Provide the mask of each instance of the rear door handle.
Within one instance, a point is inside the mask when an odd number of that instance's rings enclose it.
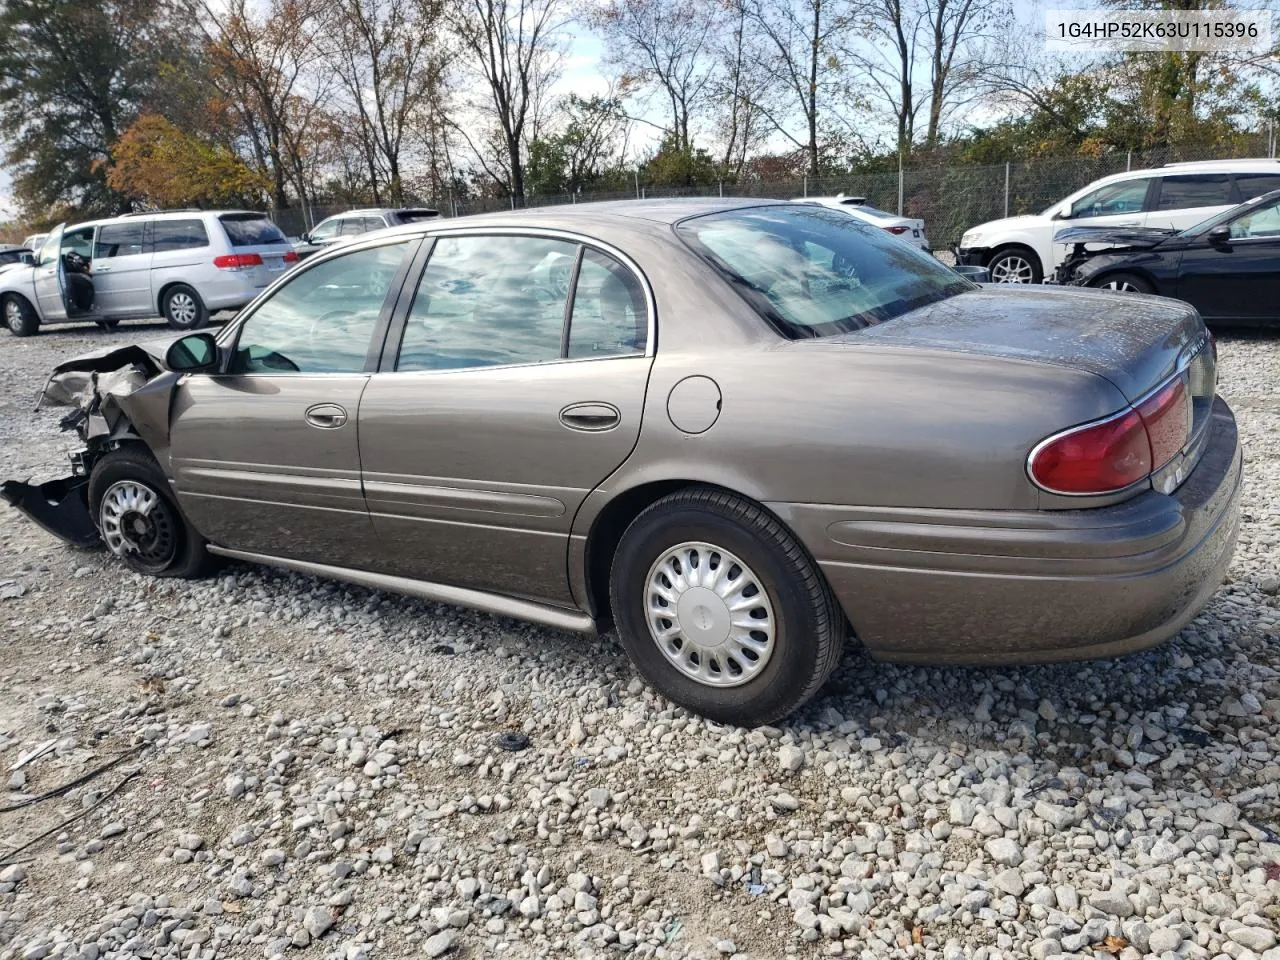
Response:
[[[621,420],[620,411],[611,404],[600,402],[582,402],[569,405],[560,411],[560,420],[563,425],[571,429],[586,432],[605,432],[618,426]]]
[[[348,416],[346,410],[337,404],[327,403],[321,403],[309,407],[305,413],[305,420],[309,425],[322,429],[336,429],[342,427],[347,422]]]

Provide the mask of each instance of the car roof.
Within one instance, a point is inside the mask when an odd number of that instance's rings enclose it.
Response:
[[[1182,175],[1202,173],[1245,173],[1280,174],[1280,160],[1262,158],[1251,160],[1205,161],[1168,164],[1162,167],[1144,168],[1120,172],[1094,181],[1092,183],[1102,183],[1131,178]]]
[[[27,251],[30,249],[20,244],[0,244],[0,253],[7,253],[17,251]]]

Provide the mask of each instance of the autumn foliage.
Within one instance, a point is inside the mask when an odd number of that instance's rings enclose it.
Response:
[[[107,172],[107,182],[112,189],[150,206],[165,208],[189,206],[260,206],[269,185],[261,174],[252,170],[226,147],[205,142],[181,129],[158,114],[143,114],[122,134],[112,150],[113,160]]]

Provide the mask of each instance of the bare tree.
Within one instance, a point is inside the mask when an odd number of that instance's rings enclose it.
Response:
[[[630,88],[656,90],[663,100],[669,121],[663,133],[669,133],[678,149],[688,151],[692,145],[691,125],[693,117],[702,109],[712,88],[717,64],[713,55],[714,23],[721,11],[707,0],[608,0],[590,13],[589,20],[604,38],[606,62],[622,72],[621,88],[624,93]]]
[[[464,52],[464,64],[484,82],[495,127],[486,135],[475,136],[461,116],[450,116],[450,124],[468,142],[487,175],[515,199],[524,200],[524,152],[546,102],[548,89],[558,76],[563,54],[558,35],[561,25],[561,0],[453,0],[447,16]],[[470,102],[468,112],[474,116],[479,105]]]
[[[825,115],[832,110],[843,85],[845,69],[845,46],[853,20],[854,10],[848,0],[744,0],[745,18],[758,33],[768,52],[764,65],[771,83],[776,84],[780,95],[777,105],[756,102],[771,127],[805,152],[809,174],[818,175],[821,169],[820,133]],[[804,125],[803,131],[796,131],[789,121],[788,113],[798,106]]]
[[[271,178],[273,202],[278,207],[287,205],[287,185],[292,182],[305,203],[307,184],[298,174],[305,165],[297,153],[309,140],[309,124],[318,117],[317,106],[325,94],[323,86],[312,85],[312,69],[320,56],[316,40],[320,15],[319,0],[272,0],[261,15],[252,0],[228,0],[224,8],[215,9],[205,0],[198,0],[204,15],[196,19],[205,33],[213,82],[238,121],[254,165]]]
[[[765,56],[758,38],[752,30],[744,0],[730,0],[723,30],[716,42],[716,54],[719,66],[712,88],[711,97],[715,120],[715,128],[721,143],[721,168],[725,176],[740,176],[750,155],[767,140],[770,130],[764,113],[771,91],[768,72],[764,67]]]
[[[333,15],[327,21],[323,45],[325,58],[342,85],[351,110],[359,120],[359,135],[364,151],[375,203],[401,204],[404,200],[403,156],[412,126],[431,111],[443,66],[443,52],[438,40],[443,14],[443,0],[328,0]]]
[[[929,148],[937,147],[948,112],[981,96],[982,82],[996,60],[990,45],[996,27],[1014,20],[1010,0],[864,0],[858,23],[865,41],[856,47],[855,59],[871,102],[880,106],[894,122],[898,152],[905,157],[915,141],[917,120],[922,109],[926,114],[924,145]]]

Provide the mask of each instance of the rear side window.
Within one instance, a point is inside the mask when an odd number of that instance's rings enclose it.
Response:
[[[208,246],[209,239],[203,222],[197,218],[188,220],[158,220],[153,223],[153,248],[156,253],[197,248]]]
[[[1234,178],[1243,202],[1265,194],[1280,188],[1280,174],[1237,174]]]
[[[136,221],[113,224],[106,224],[99,228],[94,254],[95,259],[104,259],[144,253],[144,239],[145,223]]]
[[[634,274],[611,257],[593,249],[586,249],[583,256],[574,293],[568,348],[568,358],[585,358],[643,354],[646,346],[648,327],[646,305],[643,290]]]
[[[366,217],[363,221],[363,226],[364,232],[368,232],[385,228],[386,225],[380,217]]]
[[[287,244],[287,239],[275,224],[265,217],[221,216],[220,222],[232,246],[241,247],[280,244]]]
[[[342,225],[340,233],[341,236],[354,236],[365,232],[366,228],[364,219],[359,217],[347,217],[342,221]]]
[[[902,243],[878,228],[832,209],[783,204],[700,216],[679,222],[677,232],[694,250],[714,265],[757,311],[785,336],[796,339],[850,332],[889,320],[909,311],[977,287],[919,249]]]
[[[1175,210],[1232,204],[1230,176],[1224,174],[1200,174],[1194,175],[1165,176],[1162,180],[1156,210]]]
[[[424,272],[408,318],[397,361],[397,371],[421,371],[543,362],[560,359],[568,290],[579,249],[576,244],[554,239],[513,236],[463,236],[438,238]]]

